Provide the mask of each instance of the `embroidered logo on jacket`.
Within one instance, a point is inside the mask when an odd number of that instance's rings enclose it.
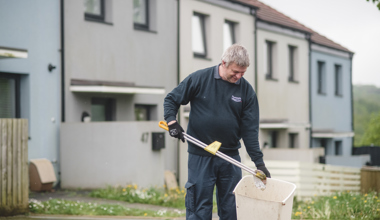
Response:
[[[232,95],[231,99],[236,102],[242,102],[241,99],[241,97],[236,97]]]

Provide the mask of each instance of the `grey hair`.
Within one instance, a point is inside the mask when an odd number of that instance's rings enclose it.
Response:
[[[232,63],[234,63],[239,66],[243,67],[247,67],[250,65],[249,56],[247,49],[241,45],[237,44],[234,44],[228,48],[227,49],[223,54],[221,58],[221,60],[225,62],[227,67]]]

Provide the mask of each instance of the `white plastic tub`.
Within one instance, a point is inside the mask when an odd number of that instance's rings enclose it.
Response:
[[[237,219],[242,220],[290,220],[291,218],[294,194],[296,187],[293,183],[271,178],[267,178],[267,182],[266,189],[263,191],[255,187],[254,180],[252,175],[247,175],[242,178],[233,191],[236,199]]]

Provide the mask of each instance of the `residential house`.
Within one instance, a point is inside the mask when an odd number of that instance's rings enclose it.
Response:
[[[250,54],[251,64],[244,77],[250,82],[258,95],[260,106],[260,143],[263,148],[264,159],[281,159],[319,162],[319,156],[326,156],[326,163],[344,164],[351,151],[353,131],[352,126],[352,97],[351,78],[352,52],[270,7],[256,0],[196,0],[188,1],[154,0],[87,0],[79,1],[59,0],[22,2],[18,0],[8,1],[0,0],[0,27],[4,30],[0,36],[0,118],[29,118],[29,159],[46,158],[51,160],[63,188],[97,188],[109,185],[137,184],[141,186],[163,185],[164,170],[174,171],[183,187],[187,177],[187,145],[169,136],[167,132],[158,127],[158,121],[163,120],[163,98],[181,81],[194,71],[219,64],[223,51],[234,42],[245,46]],[[187,128],[190,106],[180,108],[178,119],[183,127]],[[243,147],[241,151],[243,162],[252,164]]]
[[[353,108],[352,85],[352,64],[353,52],[323,36],[313,31],[311,39],[311,82],[310,86],[311,102],[312,139],[311,147],[321,147],[325,149],[324,161],[328,164],[352,166],[360,167],[366,163],[369,158],[361,156],[352,157],[353,135],[354,137],[353,124]]]
[[[271,159],[277,159],[282,156],[270,149],[308,149],[310,144],[310,126],[311,128],[309,113],[309,44],[310,32],[302,25],[270,7],[258,1],[252,0],[241,0],[244,2],[249,3],[259,8],[256,14],[257,20],[255,25],[257,29],[256,39],[257,49],[257,92],[260,105],[260,143],[263,149],[264,155],[264,160]]]
[[[60,100],[61,82],[60,80],[61,74],[60,16],[60,3],[58,0],[38,1],[29,1],[15,0],[11,1],[1,0],[0,7],[0,118],[23,118],[28,119],[28,131],[29,135],[28,148],[28,159],[36,159],[45,158],[51,161],[58,176],[59,166],[59,130],[61,119],[61,104]]]
[[[336,165],[349,165],[360,166],[367,162],[368,157],[351,157],[353,130],[352,91],[352,62],[353,52],[272,8],[256,0],[238,0],[259,7],[257,14],[257,51],[258,69],[257,73],[258,81],[257,90],[261,107],[261,142],[266,159],[295,160],[313,162],[323,162]]]
[[[158,121],[163,119],[163,100],[167,92],[177,85],[177,1],[169,0],[137,0],[133,1],[113,0],[92,0],[76,1],[64,0],[63,10],[64,72],[64,121],[61,127],[61,179],[63,188],[97,188],[112,185],[136,184],[145,187],[164,184],[164,170],[170,170],[176,173],[178,168],[176,141],[164,130],[158,127]]]
[[[255,19],[254,15],[256,7],[239,2],[223,0],[196,0],[192,1],[179,1],[179,55],[180,59],[179,64],[180,82],[194,71],[205,68],[217,65],[221,62],[221,57],[225,49],[234,43],[239,43],[245,46],[249,52],[251,64],[244,76],[252,86],[255,86],[255,77],[254,73],[255,67],[255,62],[254,27]],[[180,148],[179,159],[180,163],[179,174],[179,179],[180,185],[184,185],[187,180],[187,143],[180,142]],[[190,106],[180,108],[178,119],[179,119],[182,127],[187,128]]]

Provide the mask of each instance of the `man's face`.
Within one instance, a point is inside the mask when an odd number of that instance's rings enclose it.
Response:
[[[222,70],[220,76],[221,74],[222,79],[231,83],[235,83],[243,76],[247,69],[247,67],[245,67],[239,66],[232,62],[233,63],[230,63],[228,67],[224,61],[222,61]]]

